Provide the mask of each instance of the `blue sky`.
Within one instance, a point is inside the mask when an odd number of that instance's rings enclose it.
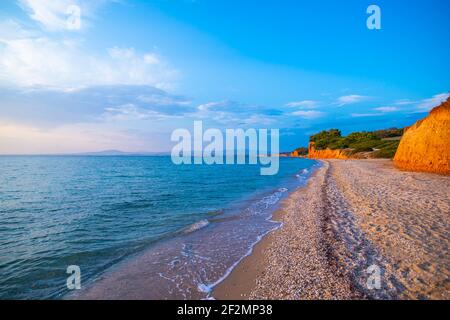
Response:
[[[281,128],[281,150],[291,150],[307,143],[309,135],[323,129],[338,127],[344,132],[406,126],[425,116],[429,109],[448,97],[450,66],[449,56],[450,23],[447,16],[450,8],[448,1],[331,1],[155,0],[151,1],[113,0],[12,0],[0,2],[0,153],[47,153],[76,152],[116,149],[127,151],[167,151],[171,149],[170,134],[174,128],[192,128],[193,120],[203,120],[208,128]],[[367,8],[372,3],[381,8],[381,31],[366,28]],[[74,4],[81,9],[81,26],[68,28],[68,8]]]

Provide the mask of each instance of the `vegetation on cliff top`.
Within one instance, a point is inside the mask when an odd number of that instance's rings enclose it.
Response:
[[[308,155],[308,148],[304,147],[300,147],[296,149],[292,152],[296,152],[298,156],[304,156]]]
[[[381,130],[370,132],[355,132],[343,137],[339,129],[333,129],[322,131],[310,137],[310,142],[315,142],[314,146],[316,150],[322,150],[329,149],[333,150],[340,149],[347,149],[351,155],[352,154],[363,152],[373,152],[372,156],[376,158],[393,158],[399,144],[399,139],[395,139],[403,134],[403,129],[391,128],[392,129]]]

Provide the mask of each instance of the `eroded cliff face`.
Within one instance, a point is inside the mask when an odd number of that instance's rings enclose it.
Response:
[[[439,106],[434,108],[427,117],[417,122],[406,130],[402,138],[394,158],[394,163],[397,168],[404,170],[430,172],[450,175],[450,98]]]
[[[308,148],[308,157],[312,159],[349,159],[349,156],[348,156],[346,151],[341,149],[333,150],[329,149],[321,150],[316,150],[314,147],[314,142],[310,142]]]

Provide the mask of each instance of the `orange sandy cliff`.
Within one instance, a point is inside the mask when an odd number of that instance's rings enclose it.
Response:
[[[402,138],[394,158],[394,162],[396,167],[403,170],[431,172],[450,175],[450,98],[439,106],[434,108],[427,117],[417,122],[406,130]]]
[[[333,150],[329,149],[321,150],[316,150],[314,147],[314,142],[310,142],[308,148],[308,157],[312,159],[349,159],[349,157],[344,150],[340,149]]]

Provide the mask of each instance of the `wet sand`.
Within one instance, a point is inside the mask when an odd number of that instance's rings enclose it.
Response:
[[[450,238],[450,177],[432,174],[405,172],[395,169],[390,160],[327,160],[311,179],[307,187],[297,190],[286,199],[274,218],[284,223],[283,227],[272,233],[256,246],[253,253],[239,264],[227,279],[215,288],[213,296],[218,299],[450,299],[450,261],[448,253]],[[380,270],[379,284],[373,279]]]

